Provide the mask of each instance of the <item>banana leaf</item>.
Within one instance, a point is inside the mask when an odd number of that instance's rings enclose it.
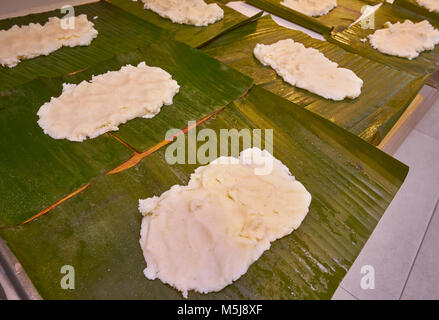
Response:
[[[410,73],[415,75],[419,75],[428,77],[427,83],[435,88],[439,88],[439,79],[432,77],[439,68],[439,46],[435,46],[434,50],[422,52],[418,57],[411,60],[404,58],[384,54],[373,48],[368,41],[361,41],[361,39],[367,39],[368,35],[373,34],[375,30],[384,28],[384,24],[389,21],[392,23],[399,21],[403,22],[407,19],[417,22],[426,18],[415,12],[410,12],[397,6],[392,6],[388,3],[384,3],[374,14],[374,25],[375,29],[363,28],[360,22],[348,28],[341,32],[334,32],[328,38],[328,40],[350,51],[361,55],[365,57]],[[439,25],[433,24],[437,29]]]
[[[424,84],[425,79],[384,65],[349,52],[333,44],[313,38],[302,32],[282,27],[275,23],[269,15],[264,17],[232,31],[213,41],[201,49],[206,53],[246,74],[254,79],[256,84],[328,119],[358,136],[373,144],[378,145]],[[302,43],[307,47],[313,47],[319,50],[327,57],[341,66],[353,70],[364,82],[360,97],[354,100],[346,99],[340,102],[325,99],[302,89],[294,87],[282,80],[271,67],[262,65],[253,55],[253,49],[257,43],[271,44],[286,37]]]
[[[162,107],[161,112],[151,119],[136,118],[120,126],[120,130],[113,134],[128,144],[138,152],[143,152],[163,140],[167,131],[173,128],[185,129],[189,120],[199,120],[213,113],[244,94],[254,84],[252,79],[212,58],[208,55],[179,42],[173,41],[168,41],[164,43],[155,43],[145,48],[140,48],[132,52],[118,55],[114,60],[103,63],[69,77],[64,81],[75,83],[91,78],[92,74],[102,73],[111,70],[117,69],[126,64],[135,64],[143,60],[149,65],[160,67],[170,73],[180,86],[179,93],[174,97],[172,105]]]
[[[220,129],[273,129],[274,136],[273,145],[268,140],[265,146],[274,146],[274,153],[308,189],[313,197],[309,213],[299,229],[277,241],[251,266],[246,274],[220,292],[205,295],[189,292],[190,299],[329,299],[368,238],[405,178],[408,168],[403,164],[332,123],[256,85],[248,94],[200,125],[196,129],[210,128],[218,134]],[[44,299],[180,299],[182,294],[158,280],[147,280],[142,272],[146,265],[138,242],[141,218],[138,208],[138,199],[160,194],[176,184],[186,184],[196,165],[181,164],[167,165],[164,147],[141,161],[137,166],[116,174],[100,177],[93,182],[90,187],[38,219],[18,227],[0,230],[1,235],[21,263]],[[67,264],[75,267],[75,290],[63,290],[60,286],[60,268]],[[253,139],[264,138],[257,134]]]
[[[60,94],[63,82],[59,79],[45,79],[41,78],[9,90],[1,90],[0,96],[0,226],[15,224],[23,221],[38,213],[52,204],[86,184],[93,178],[110,170],[128,159],[133,152],[107,134],[94,139],[81,143],[75,143],[64,140],[55,140],[44,134],[42,129],[37,124],[38,117],[36,114],[40,106],[54,95]]]
[[[174,103],[169,106],[164,106],[159,114],[151,119],[138,118],[127,122],[114,135],[140,152],[150,148],[165,139],[166,132],[173,128],[186,128],[189,120],[199,120],[211,114],[245,93],[252,84],[252,80],[203,53],[182,43],[170,40],[165,43],[153,43],[147,47],[121,54],[80,72],[62,77],[35,80],[30,83],[13,89],[0,91],[0,106],[4,109],[0,113],[0,146],[3,159],[0,163],[0,192],[2,199],[0,206],[0,225],[12,224],[20,222],[31,217],[89,181],[93,177],[106,172],[128,159],[132,151],[108,135],[78,143],[65,140],[55,140],[44,134],[42,129],[38,126],[36,112],[43,103],[49,101],[51,97],[60,95],[63,83],[78,83],[84,80],[89,80],[93,75],[119,69],[126,64],[136,65],[143,60],[149,65],[158,66],[169,72],[180,85],[180,91],[174,98]]]
[[[319,17],[311,17],[297,11],[289,8],[280,4],[283,0],[246,0],[246,2],[268,12],[312,30],[321,34],[325,34],[330,33],[333,29],[341,31],[357,20],[361,15],[361,8],[369,3],[365,1],[357,0],[338,0],[338,5],[327,14]]]
[[[418,4],[416,0],[395,0],[393,4],[393,7],[395,7],[401,10],[406,10],[411,13],[415,13],[426,18],[433,23],[437,25],[439,24],[439,13],[437,12],[431,12],[425,7]]]
[[[111,58],[117,53],[126,52],[137,48],[146,46],[153,41],[164,41],[173,36],[164,30],[135,17],[120,9],[102,1],[97,3],[88,4],[75,7],[75,15],[86,14],[89,20],[93,22],[99,33],[89,46],[69,48],[71,47],[64,47],[48,55],[22,61],[16,67],[10,68],[0,66],[0,90],[12,88],[41,76],[46,77],[56,77],[82,69]],[[49,17],[55,16],[63,17],[59,10],[29,15],[22,17],[0,20],[0,30],[7,29],[16,24],[20,26],[35,22],[46,23]]]
[[[112,4],[148,22],[169,31],[176,39],[196,48],[200,47],[211,40],[230,30],[246,23],[254,18],[253,16],[249,18],[234,10],[218,2],[217,3],[224,11],[224,18],[221,20],[215,23],[205,27],[199,27],[188,25],[174,23],[168,19],[161,17],[153,11],[144,9],[144,4],[141,0],[137,1],[127,0],[107,0]],[[205,1],[209,3],[215,3],[215,1]],[[257,16],[262,15],[262,12],[256,15]]]

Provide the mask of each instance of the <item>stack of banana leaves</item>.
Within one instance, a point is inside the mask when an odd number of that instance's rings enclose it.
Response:
[[[252,5],[321,34],[326,38],[349,51],[417,76],[425,76],[429,78],[426,83],[438,89],[439,83],[439,74],[435,74],[439,67],[439,48],[421,53],[419,57],[413,61],[398,57],[386,55],[374,49],[366,39],[368,35],[379,29],[383,28],[386,22],[394,23],[408,19],[415,22],[428,19],[435,28],[439,27],[439,14],[419,5],[416,0],[395,0],[392,4],[378,0],[338,0],[336,7],[324,15],[311,17],[290,8],[282,4],[283,0],[245,0]],[[363,16],[366,6],[381,4],[380,8],[373,14],[373,27],[369,24],[365,27],[360,18],[367,19],[369,16]],[[228,0],[222,2],[229,2]]]
[[[426,76],[415,75],[380,63],[350,52],[338,46],[328,42],[315,39],[302,32],[282,27],[275,23],[270,16],[264,16],[228,33],[205,46],[202,50],[228,65],[253,78],[256,84],[326,118],[358,136],[373,144],[378,145],[410,103],[425,82]],[[257,43],[270,44],[286,38],[302,43],[307,47],[311,47],[320,51],[328,58],[343,67],[354,71],[364,82],[361,95],[354,100],[331,101],[305,90],[293,86],[283,81],[270,66],[264,66],[253,56],[253,51]]]
[[[368,5],[375,4],[376,0],[337,0],[337,6],[324,15],[318,16],[308,16],[281,3],[285,0],[244,0],[248,3],[261,9],[293,22],[321,34],[329,33],[334,30],[341,31],[359,19],[362,15],[362,9]]]
[[[158,280],[149,280],[142,274],[146,264],[139,244],[141,216],[138,210],[138,200],[160,195],[175,184],[185,185],[200,163],[168,164],[165,151],[174,143],[184,141],[187,147],[195,136],[195,152],[205,152],[205,137],[198,137],[199,130],[208,128],[217,134],[223,129],[230,129],[228,138],[239,142],[239,151],[245,148],[241,134],[243,129],[250,129],[254,138],[283,162],[312,195],[309,212],[299,229],[277,241],[254,263],[244,275],[221,291],[207,294],[189,293],[191,299],[329,299],[356,258],[405,179],[408,167],[375,147],[399,118],[428,77],[425,73],[412,72],[386,62],[346,50],[337,45],[314,39],[300,32],[280,27],[267,16],[246,17],[223,5],[224,20],[206,27],[196,27],[174,24],[143,8],[142,4],[128,0],[110,0],[75,7],[75,14],[85,13],[100,34],[89,46],[71,48],[65,47],[48,55],[23,61],[13,68],[0,67],[0,235],[18,259],[43,299],[170,299],[183,297],[178,291]],[[37,111],[44,103],[61,94],[64,83],[78,83],[128,64],[135,65],[143,61],[168,71],[181,87],[172,104],[150,119],[138,118],[121,125],[119,130],[80,142],[52,139],[39,128]],[[257,42],[267,44],[288,37],[321,51],[330,59],[353,71],[365,81],[358,99],[334,102],[286,84],[274,71],[255,60],[252,51]],[[0,21],[0,29],[36,22],[45,22],[50,16],[60,16],[59,10]],[[65,290],[60,286],[61,268],[66,265],[75,266],[76,290]],[[230,151],[218,147],[217,152],[209,152],[209,161]],[[167,138],[169,129],[175,129],[179,134]],[[273,139],[264,139],[267,132],[273,132]]]

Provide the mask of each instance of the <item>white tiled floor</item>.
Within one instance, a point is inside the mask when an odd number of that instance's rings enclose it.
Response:
[[[439,206],[437,201],[435,213],[433,215],[419,251],[415,262],[412,267],[408,280],[402,294],[402,299],[439,299],[439,279],[438,272],[439,252],[438,248],[439,244]]]
[[[338,287],[332,298],[332,300],[359,300],[347,291],[341,287]]]
[[[436,104],[423,118],[418,124],[416,129],[421,132],[427,135],[436,139],[439,139],[439,106]]]
[[[342,282],[333,299],[342,299],[346,298],[346,292],[359,299],[412,299],[439,298],[439,210],[437,206],[439,195],[439,99],[410,134],[394,155],[398,159],[410,166],[409,175],[364,248]],[[359,272],[363,265],[372,265],[375,270],[375,289],[361,289],[360,282],[363,275]],[[433,216],[436,207],[436,212]]]

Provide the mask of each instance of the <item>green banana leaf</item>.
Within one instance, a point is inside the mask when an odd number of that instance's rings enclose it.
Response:
[[[328,38],[328,40],[352,52],[357,53],[365,57],[410,73],[415,75],[419,75],[428,77],[427,83],[439,89],[439,79],[433,75],[439,68],[439,46],[435,46],[434,50],[422,52],[418,57],[411,60],[404,58],[384,54],[373,48],[370,44],[368,40],[363,42],[361,39],[367,39],[368,35],[374,33],[376,29],[380,29],[384,28],[384,24],[389,21],[392,23],[399,21],[404,21],[407,19],[417,22],[426,18],[414,12],[410,12],[397,6],[392,6],[388,3],[384,3],[374,14],[374,23],[375,29],[365,29],[360,22],[348,28],[341,32],[334,32]],[[439,26],[435,25],[436,29]]]
[[[133,152],[107,134],[94,139],[81,143],[75,143],[64,140],[55,140],[44,134],[42,129],[37,124],[38,117],[36,114],[40,106],[54,95],[59,95],[62,88],[62,81],[58,79],[46,79],[42,78],[9,90],[1,90],[0,96],[0,226],[4,226],[19,223],[33,216],[49,206],[87,183],[93,178],[110,170],[128,159]]]
[[[199,120],[211,114],[244,94],[252,85],[253,81],[248,77],[197,50],[177,41],[170,40],[165,43],[152,43],[147,47],[121,54],[73,75],[48,79],[37,79],[30,83],[13,89],[0,91],[0,106],[5,109],[0,114],[0,147],[5,159],[0,162],[0,192],[2,196],[0,207],[0,225],[17,223],[31,217],[89,181],[93,177],[106,172],[128,159],[133,152],[108,135],[80,143],[63,140],[55,140],[44,134],[37,122],[38,118],[36,113],[41,105],[53,96],[58,97],[62,90],[62,83],[76,83],[90,79],[92,75],[105,73],[110,70],[118,70],[126,64],[136,65],[143,60],[149,65],[160,67],[169,72],[180,85],[179,93],[174,97],[174,103],[169,106],[163,106],[161,112],[152,119],[136,118],[120,126],[120,131],[113,134],[140,152],[152,147],[165,139],[166,132],[173,128],[186,129],[189,120]]]
[[[259,84],[270,91],[279,95],[330,120],[349,131],[371,143],[378,145],[424,84],[425,79],[384,65],[349,52],[333,44],[313,38],[302,32],[282,27],[275,23],[269,15],[264,17],[232,31],[213,41],[201,49],[217,59],[253,78],[256,84]],[[341,66],[353,70],[364,82],[361,95],[356,99],[347,99],[337,102],[326,99],[302,89],[294,87],[282,80],[271,67],[262,65],[253,55],[253,49],[257,43],[270,44],[285,38],[291,38],[296,41],[303,43],[306,47],[313,47],[321,51],[327,57]]]
[[[430,11],[425,7],[418,4],[416,0],[395,0],[392,7],[396,7],[401,10],[406,10],[413,14],[414,13],[420,16],[422,16],[426,18],[433,23],[437,25],[439,25],[439,13]]]
[[[111,58],[117,53],[126,52],[141,47],[147,46],[149,42],[169,39],[172,35],[162,29],[137,18],[122,10],[105,2],[99,2],[75,7],[75,15],[86,14],[89,20],[93,22],[99,33],[89,46],[69,48],[71,47],[64,47],[48,55],[22,61],[16,67],[10,68],[0,66],[0,90],[12,88],[41,76],[48,77],[56,77],[82,69]],[[8,19],[0,20],[0,30],[8,29],[15,24],[20,26],[35,22],[46,23],[49,17],[55,16],[63,17],[59,10]]]
[[[136,118],[121,126],[119,131],[114,134],[139,152],[145,151],[166,138],[165,134],[169,129],[176,128],[182,129],[186,127],[189,120],[199,120],[213,113],[246,93],[253,84],[252,79],[212,58],[205,54],[182,43],[169,41],[165,43],[157,43],[146,48],[142,48],[128,55],[120,55],[118,59],[124,61],[118,63],[118,67],[127,63],[136,63],[140,61],[145,61],[151,65],[160,67],[170,73],[180,86],[179,92],[174,98],[172,106],[164,106],[159,114],[151,119]],[[93,67],[85,73],[75,75],[75,82],[91,77]],[[99,69],[103,71],[109,64],[105,62]]]
[[[312,30],[321,34],[325,34],[330,33],[333,29],[341,31],[357,20],[361,15],[361,8],[369,3],[365,1],[357,0],[338,0],[338,5],[327,14],[319,17],[311,17],[289,8],[280,4],[283,0],[244,0],[248,3],[268,12]]]
[[[215,23],[205,27],[199,27],[188,25],[174,23],[168,19],[163,18],[151,10],[144,10],[144,3],[140,0],[135,2],[131,0],[109,0],[110,3],[150,23],[169,31],[175,38],[175,39],[197,48],[202,46],[213,39],[227,32],[232,29],[244,24],[253,19],[254,17],[249,18],[234,10],[218,2],[217,3],[224,11],[224,18],[221,20]],[[215,3],[215,1],[205,1],[209,3]],[[256,15],[257,16],[262,14],[262,12]]]
[[[346,272],[354,261],[405,178],[408,168],[403,164],[332,123],[256,85],[248,94],[200,125],[195,129],[211,128],[218,134],[220,129],[273,129],[274,139],[272,145],[268,140],[266,146],[274,146],[274,153],[308,189],[313,197],[309,213],[299,229],[277,241],[251,266],[246,274],[220,292],[205,295],[189,292],[189,299],[324,299],[330,298]],[[0,230],[1,235],[21,263],[43,298],[50,299],[173,299],[182,297],[176,290],[158,280],[150,281],[145,278],[142,271],[146,266],[139,244],[141,215],[138,211],[138,199],[159,195],[175,184],[186,184],[197,165],[178,164],[169,166],[165,159],[166,148],[162,148],[140,162],[137,166],[117,174],[100,177],[87,189],[36,220],[18,227]],[[64,264],[75,267],[75,290],[64,290],[59,286],[62,275],[59,270]],[[253,139],[264,138],[257,134]]]

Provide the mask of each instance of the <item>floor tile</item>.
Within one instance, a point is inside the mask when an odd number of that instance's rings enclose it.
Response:
[[[439,206],[436,206],[436,210],[432,218],[414,264],[402,295],[402,299],[439,299],[439,216]]]
[[[359,299],[395,299],[399,298],[434,209],[439,191],[439,141],[414,130],[407,138],[395,154],[397,158],[410,166],[410,170],[406,180],[379,223],[366,245],[340,285]],[[366,275],[361,273],[361,268],[366,265],[373,266],[375,273],[375,289],[361,289],[361,278]]]
[[[416,131],[417,130],[429,136],[439,139],[439,99],[436,99],[436,101],[425,115],[419,122],[416,127]],[[431,98],[430,99],[438,98],[439,92],[431,87],[425,86],[422,93],[425,99]]]
[[[339,286],[334,294],[331,299],[332,300],[357,300],[356,298],[340,286]]]

